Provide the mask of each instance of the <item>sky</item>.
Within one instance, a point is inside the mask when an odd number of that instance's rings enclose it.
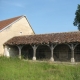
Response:
[[[77,9],[78,4],[80,4],[80,0],[0,0],[0,20],[3,20],[18,16],[25,15],[27,18],[31,26],[36,34],[54,33],[65,32],[69,32],[78,31],[77,27],[74,26],[73,23],[75,16],[75,12]]]

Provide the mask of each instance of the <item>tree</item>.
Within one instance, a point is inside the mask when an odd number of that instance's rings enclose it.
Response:
[[[73,25],[78,27],[79,32],[80,30],[80,6],[79,3],[76,11],[75,14],[76,15],[74,20]]]

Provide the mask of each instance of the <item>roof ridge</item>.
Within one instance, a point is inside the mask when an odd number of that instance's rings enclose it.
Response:
[[[32,36],[37,36],[46,35],[50,35],[61,34],[73,33],[80,33],[80,31],[74,31],[72,32],[64,32],[56,33],[52,33],[40,34],[28,35],[24,35],[20,36],[22,35],[18,36],[14,36],[17,37],[21,37]]]
[[[19,17],[15,17],[1,21],[0,22],[0,32],[7,28],[11,25],[16,21],[23,17],[24,16],[17,16]]]
[[[80,31],[71,31],[69,32],[58,32],[48,33],[36,34],[34,35],[43,35],[54,34],[60,34],[63,33],[61,34],[66,33],[76,33],[74,32],[80,33]]]
[[[17,16],[5,19],[1,20],[0,19],[0,23],[2,21],[4,21],[16,18],[21,17],[24,15],[20,15],[22,16]]]
[[[60,34],[71,33],[80,33],[80,31],[71,31],[69,32],[61,32],[57,34]]]
[[[23,36],[18,37],[20,36],[17,36],[11,39],[4,43],[4,45],[20,45],[24,44],[22,45],[27,44],[31,44],[29,45],[34,44],[50,44],[48,43],[57,44],[55,43],[59,44],[72,43],[80,43],[80,31],[75,32],[77,31],[73,32],[67,32],[63,34],[62,33],[60,34],[61,33],[58,34],[56,33],[52,35],[48,34],[48,36],[46,36],[46,34],[42,36],[43,35],[35,35],[31,36],[33,35]],[[68,35],[68,33],[69,33],[69,34]]]

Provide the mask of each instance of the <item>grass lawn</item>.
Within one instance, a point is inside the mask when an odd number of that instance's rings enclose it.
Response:
[[[76,65],[70,64],[64,64],[66,63],[62,64],[58,63],[54,64],[56,63],[46,62],[40,62],[26,61],[20,60],[16,58],[10,58],[0,57],[0,80],[80,80],[80,64],[74,64]]]

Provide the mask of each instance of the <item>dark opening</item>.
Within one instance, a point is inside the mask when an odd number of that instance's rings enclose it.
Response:
[[[17,46],[9,46],[9,49],[10,57],[18,57],[19,55],[19,51]]]
[[[40,47],[39,45],[37,49],[36,56],[37,60],[49,60],[51,56],[50,48],[46,45],[40,45]]]
[[[74,53],[75,57],[74,55],[75,61],[79,62],[77,61],[80,61],[80,44],[75,48]]]
[[[22,52],[21,56],[22,54],[22,58],[27,59],[32,59],[33,55],[33,50],[31,46],[30,45],[27,45],[23,46],[22,50],[21,54]]]
[[[54,60],[57,61],[70,61],[71,57],[71,52],[70,48],[66,45],[64,44],[59,44],[61,45],[57,45],[54,50]]]

